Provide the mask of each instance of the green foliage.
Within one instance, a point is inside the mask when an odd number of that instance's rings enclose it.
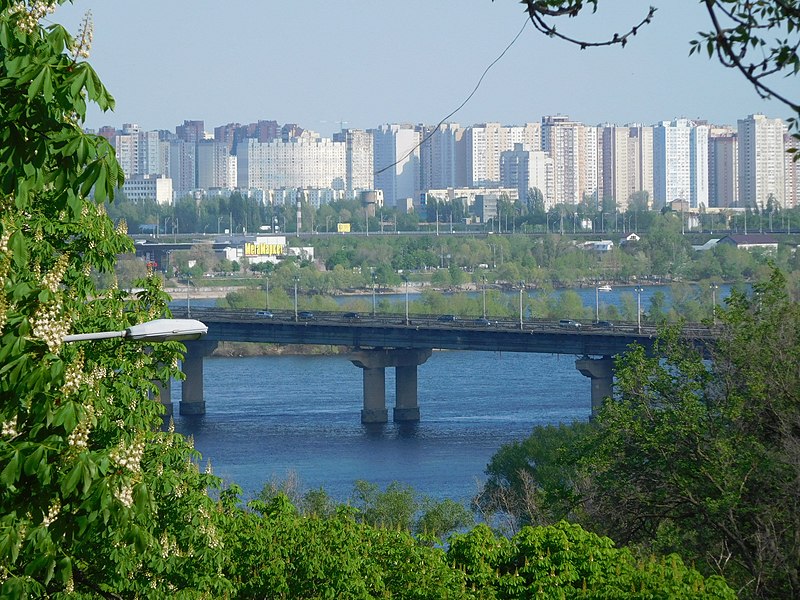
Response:
[[[627,549],[617,549],[611,540],[585,531],[579,526],[561,522],[548,527],[525,527],[511,539],[496,538],[486,525],[479,525],[468,533],[451,537],[447,559],[465,573],[467,588],[477,592],[477,597],[486,598],[518,599],[529,598],[535,594],[549,598],[657,598],[734,599],[736,594],[718,577],[704,578],[695,570],[688,567],[675,555],[664,558],[637,558]]]
[[[167,300],[154,276],[135,283],[144,290],[133,297],[113,287],[97,289],[92,274],[111,275],[118,255],[133,251],[123,222],[116,229],[101,205],[123,181],[109,143],[80,129],[88,101],[108,109],[114,102],[89,65],[80,59],[84,39],[76,41],[60,26],[39,27],[36,5],[0,3],[0,424],[0,597],[41,597],[73,592],[109,596],[145,596],[177,588],[224,595],[231,587],[220,575],[223,558],[214,503],[206,493],[218,480],[198,472],[192,447],[171,433],[159,433],[163,411],[153,382],[179,375],[175,367],[184,347],[168,342],[149,349],[120,339],[64,344],[61,338],[70,332],[114,331],[167,314]],[[87,200],[90,190],[99,204]]]

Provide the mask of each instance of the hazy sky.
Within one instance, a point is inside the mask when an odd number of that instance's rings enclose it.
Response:
[[[230,122],[248,123],[261,119],[295,123],[327,135],[341,127],[366,128],[397,122],[436,124],[468,98],[487,66],[500,55],[527,21],[519,0],[259,0],[77,0],[59,9],[50,20],[63,23],[74,33],[83,14],[91,9],[95,26],[91,62],[117,101],[115,113],[89,112],[88,127],[136,122],[144,129],[173,129],[185,119],[205,120],[205,130]],[[509,51],[489,70],[476,94],[448,121],[468,125],[490,121],[511,125],[540,120],[543,115],[564,114],[587,124],[641,122],[647,124],[676,117],[703,118],[715,123],[736,125],[736,120],[756,112],[787,118],[791,112],[778,102],[761,100],[743,77],[704,56],[688,56],[689,42],[697,31],[707,29],[708,18],[698,0],[660,0],[654,23],[642,29],[627,47],[580,50],[564,42],[544,37],[529,24]],[[642,0],[601,0],[599,13],[561,22],[558,30],[595,39],[622,32],[645,16],[649,3]]]

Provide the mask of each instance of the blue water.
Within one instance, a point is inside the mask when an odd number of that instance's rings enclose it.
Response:
[[[215,474],[243,488],[245,497],[252,497],[267,481],[284,479],[291,472],[297,475],[305,489],[324,487],[335,499],[345,502],[358,478],[385,486],[394,481],[408,484],[426,496],[467,501],[476,493],[489,460],[502,444],[527,437],[533,426],[588,419],[590,412],[590,382],[574,369],[574,357],[528,354],[472,352],[436,352],[418,371],[420,422],[414,425],[363,426],[360,422],[362,403],[361,370],[342,357],[208,357],[204,364],[206,416],[182,418],[177,412],[181,384],[173,384],[176,431],[193,436],[196,447],[211,464]],[[386,369],[386,392],[390,418],[394,400],[394,370]]]
[[[290,472],[297,475],[305,489],[324,487],[335,499],[345,502],[358,478],[384,486],[394,481],[412,485],[420,494],[466,501],[477,491],[489,459],[503,444],[524,439],[535,425],[566,423],[590,418],[590,383],[574,369],[574,356],[473,352],[436,352],[418,371],[420,423],[414,426],[364,426],[359,422],[362,405],[362,372],[343,357],[208,357],[204,363],[206,416],[184,418],[179,415],[180,384],[173,383],[176,430],[194,436],[195,446],[212,465],[214,472],[227,482],[240,484],[247,498],[258,492],[267,481],[285,479]],[[617,287],[600,295],[602,305],[620,304],[620,293],[633,293],[632,288]],[[386,369],[386,395],[390,418],[394,400],[394,370]],[[647,286],[642,294],[642,309],[649,305],[651,294],[661,290],[670,298],[668,286]],[[595,306],[595,288],[576,288],[587,306]],[[718,301],[730,294],[729,285],[718,289]],[[197,301],[192,304],[214,306],[214,301]],[[395,294],[394,299],[404,301],[405,294]]]

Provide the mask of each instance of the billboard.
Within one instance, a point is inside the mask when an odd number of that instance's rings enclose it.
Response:
[[[244,246],[244,256],[280,256],[285,254],[285,245],[283,244],[252,242],[247,242]]]
[[[348,233],[352,230],[351,229],[350,223],[338,223],[337,226],[337,232],[340,233]]]

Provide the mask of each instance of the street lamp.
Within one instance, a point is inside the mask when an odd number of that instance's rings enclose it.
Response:
[[[408,276],[404,273],[403,278],[405,285],[405,322],[407,326],[409,323],[409,280]]]
[[[644,290],[643,286],[637,286],[633,289],[637,294],[637,327],[638,333],[641,333],[641,295]]]
[[[298,320],[298,285],[300,278],[297,274],[294,277],[294,319],[296,323]]]
[[[483,317],[485,320],[486,316],[486,277],[482,275],[482,282],[483,310]]]
[[[373,316],[377,315],[376,314],[376,286],[377,276],[374,270],[371,275],[372,277],[372,294]]]
[[[265,283],[266,299],[266,303],[265,307],[268,312],[269,308],[269,276],[265,276]]]
[[[709,286],[711,290],[712,296],[712,321],[713,325],[716,325],[716,291],[719,286],[715,283],[711,283]]]
[[[61,339],[65,342],[73,342],[115,338],[125,338],[136,341],[156,342],[190,340],[195,340],[207,333],[207,326],[198,320],[190,319],[158,319],[129,327],[120,331],[109,331],[67,335]]]
[[[596,286],[596,317],[595,322],[599,322],[599,291],[610,291],[610,287],[608,286]]]
[[[523,328],[523,293],[525,289],[525,282],[520,280],[519,303],[519,320],[520,330],[524,329]]]

